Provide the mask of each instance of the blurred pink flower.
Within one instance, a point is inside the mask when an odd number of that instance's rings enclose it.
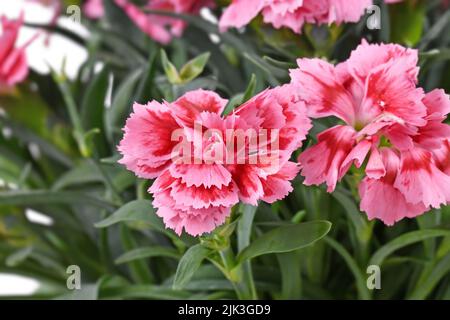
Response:
[[[297,88],[300,98],[306,102],[308,115],[314,118],[334,116],[345,122],[319,134],[317,144],[307,149],[298,157],[306,185],[318,185],[325,182],[330,193],[334,190],[337,183],[354,164],[357,168],[364,166],[366,176],[360,184],[361,209],[368,213],[369,218],[378,218],[390,225],[405,217],[412,217],[423,213],[432,207],[437,208],[450,202],[450,179],[448,165],[448,142],[450,138],[450,126],[442,122],[450,111],[450,100],[443,90],[435,90],[427,94],[417,86],[418,72],[418,51],[391,44],[371,45],[364,41],[346,61],[335,66],[318,59],[298,59],[299,68],[291,71],[292,82]]]
[[[120,7],[141,30],[155,40],[163,44],[169,43],[174,36],[179,38],[186,27],[186,23],[182,20],[171,17],[146,13],[137,6],[128,0],[114,0],[116,4]],[[185,14],[198,14],[201,8],[214,6],[214,0],[148,0],[145,8],[149,10],[165,11],[174,13]],[[83,7],[84,12],[89,18],[94,19],[100,18],[104,15],[103,0],[88,0]]]
[[[26,44],[20,47],[16,46],[17,41],[20,29],[23,24],[23,14],[16,20],[10,20],[3,16],[1,17],[2,33],[0,36],[0,88],[6,88],[11,87],[25,80],[29,72],[28,64],[25,52],[26,47],[34,38],[32,39]]]
[[[119,146],[123,158],[119,161],[141,178],[156,179],[149,191],[154,195],[154,206],[158,208],[157,214],[162,217],[167,227],[173,229],[179,234],[185,229],[187,233],[195,236],[212,231],[217,226],[223,223],[230,213],[231,207],[241,201],[255,206],[260,199],[270,203],[283,198],[292,190],[290,180],[294,179],[299,170],[297,164],[289,161],[292,152],[301,146],[311,125],[310,120],[306,117],[304,104],[295,99],[290,88],[286,86],[263,92],[241,106],[232,114],[226,117],[221,116],[227,101],[210,91],[199,90],[190,92],[172,103],[160,103],[153,101],[145,105],[135,104],[134,109],[124,128],[125,135]],[[243,149],[239,147],[238,135],[253,129],[259,142],[258,149],[250,149],[250,135],[244,141]],[[173,156],[181,140],[188,143],[188,155],[183,153],[182,161]],[[249,158],[267,156],[268,162],[259,161],[251,162]],[[268,146],[277,137],[276,148],[263,148]],[[268,139],[262,142],[260,134],[269,132]],[[224,157],[209,158],[204,155],[216,155],[223,152]],[[243,162],[236,160],[244,153]],[[194,129],[200,126],[202,135]],[[195,151],[199,146],[202,150],[200,154]],[[190,149],[194,149],[194,155],[190,154]]]
[[[233,0],[231,5],[226,9],[221,18],[219,24],[221,31],[225,31],[230,27],[240,28],[246,25],[261,12],[266,23],[270,23],[276,28],[287,27],[300,34],[304,23],[327,24],[349,22],[357,22],[364,13],[366,8],[372,4],[372,0],[272,0]]]
[[[84,3],[83,7],[83,11],[88,18],[93,19],[98,19],[104,16],[104,11],[103,0],[88,0]]]

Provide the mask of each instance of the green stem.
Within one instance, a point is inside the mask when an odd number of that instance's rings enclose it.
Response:
[[[145,197],[147,192],[146,189],[146,181],[141,179],[138,179],[136,187],[136,188],[137,199],[141,200],[146,198]]]
[[[84,131],[81,119],[78,112],[76,103],[72,95],[65,79],[61,76],[59,76],[55,73],[53,73],[53,77],[59,88],[62,94],[69,116],[72,125],[74,129],[73,133],[78,146],[80,153],[84,156],[88,156],[89,152],[84,136]]]
[[[114,198],[118,201],[118,205],[122,206],[124,204],[122,199],[118,191],[114,185],[111,179],[107,173],[98,161],[99,160],[93,159],[95,158],[90,158],[91,163],[93,164],[102,176],[105,184],[112,194]]]
[[[238,224],[237,230],[238,240],[238,247],[239,253],[250,244],[250,239],[252,227],[253,222],[256,211],[256,207],[252,206],[245,205],[238,208],[242,211],[242,217]],[[258,300],[257,293],[253,277],[253,274],[250,261],[245,261],[240,265],[242,276],[242,282],[246,287],[249,294],[250,299]]]
[[[226,277],[232,284],[237,296],[241,300],[257,300],[256,290],[254,286],[253,279],[248,277],[249,273],[245,269],[245,265],[240,264],[236,264],[236,259],[232,249],[229,247],[225,249],[220,251],[219,251]]]

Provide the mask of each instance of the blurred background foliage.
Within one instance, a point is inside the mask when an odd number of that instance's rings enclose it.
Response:
[[[219,34],[215,24],[199,17],[179,16],[190,23],[183,36],[163,49],[140,31],[112,1],[105,1],[106,17],[98,21],[82,20],[91,33],[87,39],[60,26],[40,26],[67,37],[85,47],[90,54],[75,80],[68,80],[63,70],[53,70],[51,75],[34,74],[12,94],[0,97],[0,127],[3,133],[0,137],[0,272],[29,276],[41,282],[40,289],[29,298],[84,299],[192,299],[242,298],[295,299],[450,299],[450,209],[435,210],[416,219],[403,221],[389,228],[378,222],[369,222],[361,212],[350,181],[343,181],[335,193],[328,195],[322,187],[303,187],[300,177],[294,181],[295,189],[286,199],[271,205],[261,203],[257,208],[245,206],[235,208],[229,222],[211,235],[197,239],[184,235],[180,238],[164,227],[151,205],[151,197],[146,191],[152,182],[138,179],[115,162],[119,158],[116,146],[122,135],[121,129],[134,101],[144,103],[152,99],[174,100],[187,91],[199,88],[211,89],[230,99],[229,111],[253,94],[269,87],[289,82],[288,69],[294,67],[296,58],[315,56],[337,62],[344,60],[364,37],[370,42],[395,42],[420,49],[420,85],[428,90],[439,87],[450,93],[450,11],[441,9],[440,1],[408,1],[388,7],[381,1],[382,27],[379,31],[366,28],[367,15],[360,23],[340,26],[307,26],[301,36],[286,30],[276,30],[256,19],[247,29]],[[366,287],[367,267],[372,264],[382,265],[382,289],[371,291]],[[69,291],[66,286],[68,265],[79,265],[82,272],[82,290]],[[52,218],[52,224],[33,223],[27,217],[30,209]],[[306,146],[314,141],[316,132],[331,125],[333,120],[318,120]],[[267,243],[275,239],[277,245],[270,247]]]

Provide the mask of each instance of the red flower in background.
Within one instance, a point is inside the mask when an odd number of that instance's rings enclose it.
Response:
[[[27,43],[19,47],[17,45],[17,41],[20,29],[23,24],[23,14],[16,20],[11,20],[3,16],[1,17],[2,31],[0,38],[0,87],[11,87],[25,80],[29,72],[29,69],[25,50],[27,46],[33,39],[32,39]]]
[[[155,40],[163,44],[169,43],[173,37],[177,37],[181,36],[187,24],[182,20],[165,16],[145,13],[145,12],[128,0],[114,0],[117,5],[122,8],[134,23],[145,33]],[[201,7],[214,7],[214,1],[210,0],[148,0],[145,8],[149,10],[162,11],[184,14],[199,14]],[[103,0],[88,0],[83,7],[84,12],[89,18],[94,19],[100,18],[104,15]]]
[[[365,9],[372,4],[372,0],[290,0],[286,1],[280,0],[233,0],[231,5],[227,7],[220,20],[219,26],[223,32],[230,27],[242,27],[246,25],[261,12],[265,23],[270,23],[276,28],[286,27],[291,29],[297,33],[301,33],[302,28],[305,23],[328,24],[335,23],[340,24],[344,22],[357,22],[365,12]]]

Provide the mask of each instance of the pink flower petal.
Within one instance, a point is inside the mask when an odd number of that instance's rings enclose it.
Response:
[[[355,120],[355,111],[352,98],[350,94],[340,81],[340,78],[334,66],[324,61],[317,59],[300,59],[297,61],[299,68],[290,70],[292,83],[297,89],[300,97],[307,105],[308,115],[314,118],[318,118],[330,116],[335,116],[345,121],[347,124],[352,125]]]
[[[338,180],[342,178],[343,172],[339,172],[345,159],[349,154],[353,148],[356,142],[354,138],[355,134],[354,129],[348,126],[336,126],[325,131],[318,135],[318,144],[307,149],[299,156],[298,160],[302,168],[301,175],[305,177],[304,185],[319,185],[326,182],[328,189],[328,193],[334,190]]]
[[[170,109],[174,117],[181,126],[185,126],[189,128],[193,127],[201,112],[206,111],[220,115],[228,102],[226,99],[222,99],[219,95],[214,92],[200,89],[199,90],[191,91],[187,93],[173,103],[171,105]]]
[[[220,187],[228,185],[231,181],[231,174],[223,165],[217,164],[200,164],[196,165],[180,164],[174,164],[169,167],[172,176],[176,178],[181,178],[182,183],[186,184],[187,187],[195,186],[198,187],[203,186],[209,188],[213,186],[221,188]]]
[[[433,151],[436,162],[437,165],[439,169],[445,173],[450,176],[450,139],[446,139],[443,143],[439,149]]]
[[[29,72],[29,68],[25,52],[26,46],[36,38],[33,38],[25,45],[19,48],[15,47],[18,37],[19,31],[24,22],[23,12],[17,20],[8,20],[5,16],[1,16],[2,32],[0,36],[0,86],[11,87],[25,80]]]
[[[367,177],[359,184],[359,191],[361,198],[360,209],[367,213],[369,219],[379,219],[390,226],[406,217],[411,218],[418,216],[429,210],[422,204],[412,204],[407,202],[403,194],[399,190],[395,189],[392,185],[381,180],[372,179]]]
[[[127,121],[124,130],[125,134],[118,148],[123,157],[119,162],[124,165],[138,176],[144,178],[156,178],[168,164],[172,156],[172,151],[178,141],[172,141],[172,135],[175,130],[180,128],[165,105],[156,102],[152,102],[147,105],[134,104],[134,112]]]
[[[364,87],[365,79],[369,76],[373,69],[386,64],[393,60],[401,60],[405,70],[405,73],[411,82],[417,83],[419,70],[418,66],[418,50],[406,48],[395,44],[370,44],[365,40],[363,39],[361,44],[352,52],[350,58],[345,63],[350,74]]]
[[[218,226],[224,223],[226,218],[230,213],[230,208],[219,207],[215,208],[186,211],[175,209],[168,207],[162,207],[157,210],[157,214],[162,218],[167,228],[171,228],[180,236],[184,228],[184,230],[189,234],[193,236],[198,236],[213,231]]]
[[[382,148],[380,154],[386,174],[383,178],[377,179],[367,177],[363,179],[359,186],[359,191],[361,199],[360,209],[366,212],[370,220],[375,219],[379,219],[388,225],[392,225],[406,217],[412,218],[421,214],[429,210],[422,204],[413,204],[408,202],[402,192],[394,187],[394,183],[400,166],[400,160],[397,154],[388,148]]]
[[[257,168],[250,165],[236,165],[232,173],[233,179],[237,185],[239,189],[239,197],[242,201],[251,205],[257,205],[257,201],[264,195],[263,184],[262,186],[261,180],[258,174]]]
[[[364,99],[358,111],[359,119],[364,122],[368,122],[382,114],[391,114],[407,123],[417,126],[423,126],[427,122],[423,119],[426,115],[426,108],[422,101],[424,94],[422,89],[415,87],[415,83],[407,76],[408,66],[401,60],[394,60],[389,63],[375,68],[371,71],[367,78],[365,86],[365,94]]]
[[[372,0],[329,0],[330,5],[329,12],[329,23],[335,22],[339,24],[343,22],[358,22],[363,14],[365,13],[365,9],[372,5]]]
[[[299,172],[300,168],[296,163],[291,162],[287,162],[276,174],[268,176],[265,180],[262,180],[264,195],[262,198],[263,201],[270,203],[280,200],[287,196],[293,189],[290,181],[294,179]]]
[[[365,139],[358,143],[351,151],[347,156],[342,163],[340,170],[340,176],[346,175],[345,174],[351,166],[353,163],[358,168],[360,168],[365,160],[372,146],[372,142],[368,140]]]
[[[401,191],[404,195],[407,201],[414,204],[423,203],[426,207],[430,206],[437,208],[450,202],[450,177],[437,168],[430,152],[419,148],[401,152],[401,166],[399,174],[393,186]]]
[[[386,169],[383,160],[379,151],[377,147],[372,147],[371,152],[371,154],[368,162],[365,171],[368,177],[372,179],[379,179],[385,176],[386,174]]]
[[[237,189],[235,184],[231,183],[227,186],[223,186],[220,188],[213,186],[208,188],[203,186],[198,187],[194,186],[188,187],[179,180],[175,180],[177,181],[171,185],[171,195],[177,205],[185,207],[191,207],[195,209],[202,209],[212,207],[217,207],[221,206],[226,207],[230,207],[239,202]]]
[[[229,27],[234,27],[239,28],[244,26],[249,23],[252,19],[256,17],[263,8],[265,4],[266,0],[233,0],[232,4],[227,8],[221,17],[219,23],[219,27],[221,32],[225,32]]]

